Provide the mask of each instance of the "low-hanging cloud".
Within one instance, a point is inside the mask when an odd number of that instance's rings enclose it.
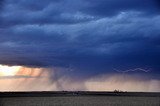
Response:
[[[64,74],[60,75],[57,74],[61,72],[56,72],[55,70],[49,71],[52,69],[48,68],[37,68],[21,67],[15,76],[0,76],[0,85],[4,85],[0,87],[0,91],[112,91],[117,90],[126,91],[130,91],[149,92],[159,92],[160,85],[160,81],[157,79],[152,79],[143,77],[139,75],[132,75],[134,76],[127,74],[113,74],[99,75],[97,76],[84,79],[77,79],[74,77],[69,76]]]
[[[21,67],[14,76],[7,76],[3,75],[2,77],[0,74],[0,85],[4,85],[2,86],[0,86],[0,91],[60,91],[65,90],[69,91],[74,90],[84,90],[82,82],[78,81],[78,79],[75,83],[74,80],[69,77],[68,77],[64,75],[58,75],[57,72],[50,68],[37,68],[25,67]]]
[[[89,80],[85,82],[85,84],[87,88],[87,90],[94,91],[111,91],[116,90],[125,91],[129,91],[136,92],[134,91],[143,92],[159,92],[160,90],[159,91],[160,85],[160,81],[155,79],[148,79],[148,80],[137,75],[135,76],[119,74],[115,75],[117,74],[113,75],[104,75],[89,79]]]

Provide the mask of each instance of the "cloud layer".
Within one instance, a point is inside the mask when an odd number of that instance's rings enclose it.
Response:
[[[0,64],[13,65],[18,65],[34,67],[59,67],[70,71],[64,72],[73,76],[93,76],[99,74],[110,73],[114,73],[115,69],[125,70],[138,68],[151,69],[150,76],[158,78],[160,67],[160,29],[160,23],[159,6],[160,4],[158,0],[86,0],[47,0],[39,2],[38,0],[22,0],[18,2],[15,0],[2,0],[0,3]]]

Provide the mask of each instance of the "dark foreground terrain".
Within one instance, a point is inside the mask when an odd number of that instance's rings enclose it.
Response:
[[[129,92],[131,93],[125,92],[1,92],[0,95],[0,106],[160,106],[160,93],[143,93]]]

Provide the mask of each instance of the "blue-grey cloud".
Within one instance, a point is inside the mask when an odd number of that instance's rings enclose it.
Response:
[[[17,2],[13,0],[6,0],[6,2],[4,6],[3,7],[3,11],[1,17],[0,16],[1,22],[1,27],[11,26],[15,25],[32,24],[44,25],[45,24],[70,24],[84,22],[90,21],[95,19],[97,18],[88,14],[83,13],[78,9],[82,7],[78,5],[81,4],[81,1],[71,1],[73,0],[67,1],[62,0],[64,1],[55,0],[57,1],[48,0],[40,2],[37,0],[32,0],[34,1],[28,0],[30,1],[25,0]]]
[[[160,65],[160,33],[159,26],[160,28],[159,2],[155,0],[146,2],[143,0],[118,0],[120,1],[110,0],[72,0],[67,1],[61,0],[47,0],[40,2],[37,0],[22,0],[17,3],[16,0],[4,0],[2,9],[0,16],[0,64],[33,66],[38,67],[51,67],[49,66],[62,67],[71,70],[77,70],[67,73],[89,74],[95,74],[113,72],[114,68],[124,70],[139,68],[148,68],[152,69],[151,73],[155,74],[159,73]]]
[[[88,11],[86,12],[93,14],[104,16],[110,16],[115,15],[122,11],[129,11],[127,10],[136,11],[140,11],[146,14],[154,14],[152,13],[158,14],[159,12],[160,7],[159,9],[160,3],[159,5],[159,0],[117,0],[119,1],[115,0],[88,0],[90,5],[88,7]]]
[[[25,0],[17,2],[16,0],[5,0],[5,2],[3,6],[3,11],[0,17],[1,21],[0,22],[0,26],[3,27],[15,25],[32,24],[44,25],[45,24],[71,24],[85,22],[91,21],[107,16],[114,16],[120,13],[120,12],[133,11],[139,11],[143,13],[144,14],[159,14],[159,1],[157,0],[118,0],[120,1],[114,0],[76,0],[78,1],[72,0],[66,0],[68,1],[62,0],[47,0],[39,2],[38,0]]]

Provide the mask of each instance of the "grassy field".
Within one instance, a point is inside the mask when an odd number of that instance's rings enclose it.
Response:
[[[16,94],[18,93],[10,94],[0,94],[0,106],[160,106],[160,95],[151,93],[152,94],[134,93],[102,93],[98,94],[94,93],[73,93],[73,92],[71,93],[30,93],[22,93]]]

